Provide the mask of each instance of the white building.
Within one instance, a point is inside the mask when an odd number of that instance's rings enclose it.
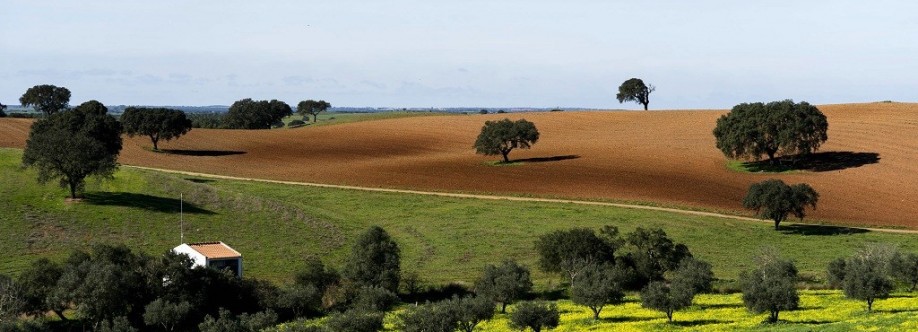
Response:
[[[222,242],[202,242],[196,243],[182,244],[171,250],[176,253],[182,253],[188,255],[194,262],[194,267],[205,267],[214,268],[220,270],[229,270],[234,273],[237,277],[242,277],[242,255],[237,251]]]

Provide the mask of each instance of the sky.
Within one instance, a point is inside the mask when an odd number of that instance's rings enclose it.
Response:
[[[71,105],[94,99],[109,105],[226,105],[243,98],[282,100],[293,105],[303,99],[323,99],[335,106],[410,107],[571,107],[640,109],[637,103],[620,104],[615,97],[619,84],[633,76],[655,86],[650,109],[730,108],[737,103],[791,99],[819,104],[889,100],[918,101],[918,1],[585,1],[497,1],[407,1],[300,1],[171,0],[67,1],[4,0],[0,16],[0,104],[15,104],[28,87],[41,84],[64,86],[72,91]]]

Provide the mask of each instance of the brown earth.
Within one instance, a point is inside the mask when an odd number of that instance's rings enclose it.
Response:
[[[141,137],[126,140],[120,160],[123,164],[265,179],[424,190],[476,192],[644,202],[743,213],[739,203],[751,183],[774,177],[793,183],[807,182],[821,194],[818,208],[809,218],[844,224],[918,228],[918,103],[872,103],[819,106],[829,119],[829,139],[820,151],[843,159],[821,166],[821,170],[783,174],[752,174],[727,170],[725,158],[715,147],[711,130],[723,110],[687,111],[569,112],[419,117],[362,122],[311,128],[255,131],[194,129],[186,137],[159,145],[175,153],[150,153],[150,141]],[[512,160],[530,159],[520,165],[492,166],[487,162],[499,159],[475,154],[472,145],[484,121],[506,117],[533,120],[542,134],[532,150],[512,151]],[[30,120],[0,119],[0,147],[23,147]]]

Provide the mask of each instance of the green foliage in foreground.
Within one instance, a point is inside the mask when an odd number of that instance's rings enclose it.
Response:
[[[178,196],[185,193],[185,241],[222,240],[245,255],[245,275],[288,283],[308,256],[320,257],[331,266],[340,269],[357,235],[372,225],[382,226],[401,247],[401,270],[406,273],[416,272],[425,284],[441,284],[456,281],[472,284],[486,266],[511,258],[526,266],[537,267],[538,255],[533,245],[539,236],[555,230],[582,227],[597,229],[605,225],[617,225],[625,234],[638,228],[663,228],[670,238],[691,248],[694,257],[710,262],[721,286],[731,283],[742,270],[749,270],[752,256],[763,246],[780,247],[788,259],[793,259],[803,278],[823,280],[828,263],[837,257],[846,256],[869,243],[887,243],[915,253],[918,247],[913,235],[887,234],[832,227],[785,225],[777,232],[764,223],[609,207],[449,198],[388,193],[379,193],[250,182],[203,179],[121,167],[110,182],[87,181],[85,200],[81,203],[64,203],[66,191],[54,185],[36,185],[34,171],[20,168],[21,150],[0,149],[0,239],[0,274],[16,275],[34,260],[43,257],[61,261],[74,249],[86,249],[93,243],[122,243],[151,254],[158,254],[179,244]],[[536,290],[555,289],[560,277],[532,269],[532,279]]]

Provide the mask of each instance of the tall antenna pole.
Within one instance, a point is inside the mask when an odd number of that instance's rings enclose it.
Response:
[[[183,229],[184,231],[183,212],[183,193],[180,193],[180,244],[184,244],[184,234]]]

